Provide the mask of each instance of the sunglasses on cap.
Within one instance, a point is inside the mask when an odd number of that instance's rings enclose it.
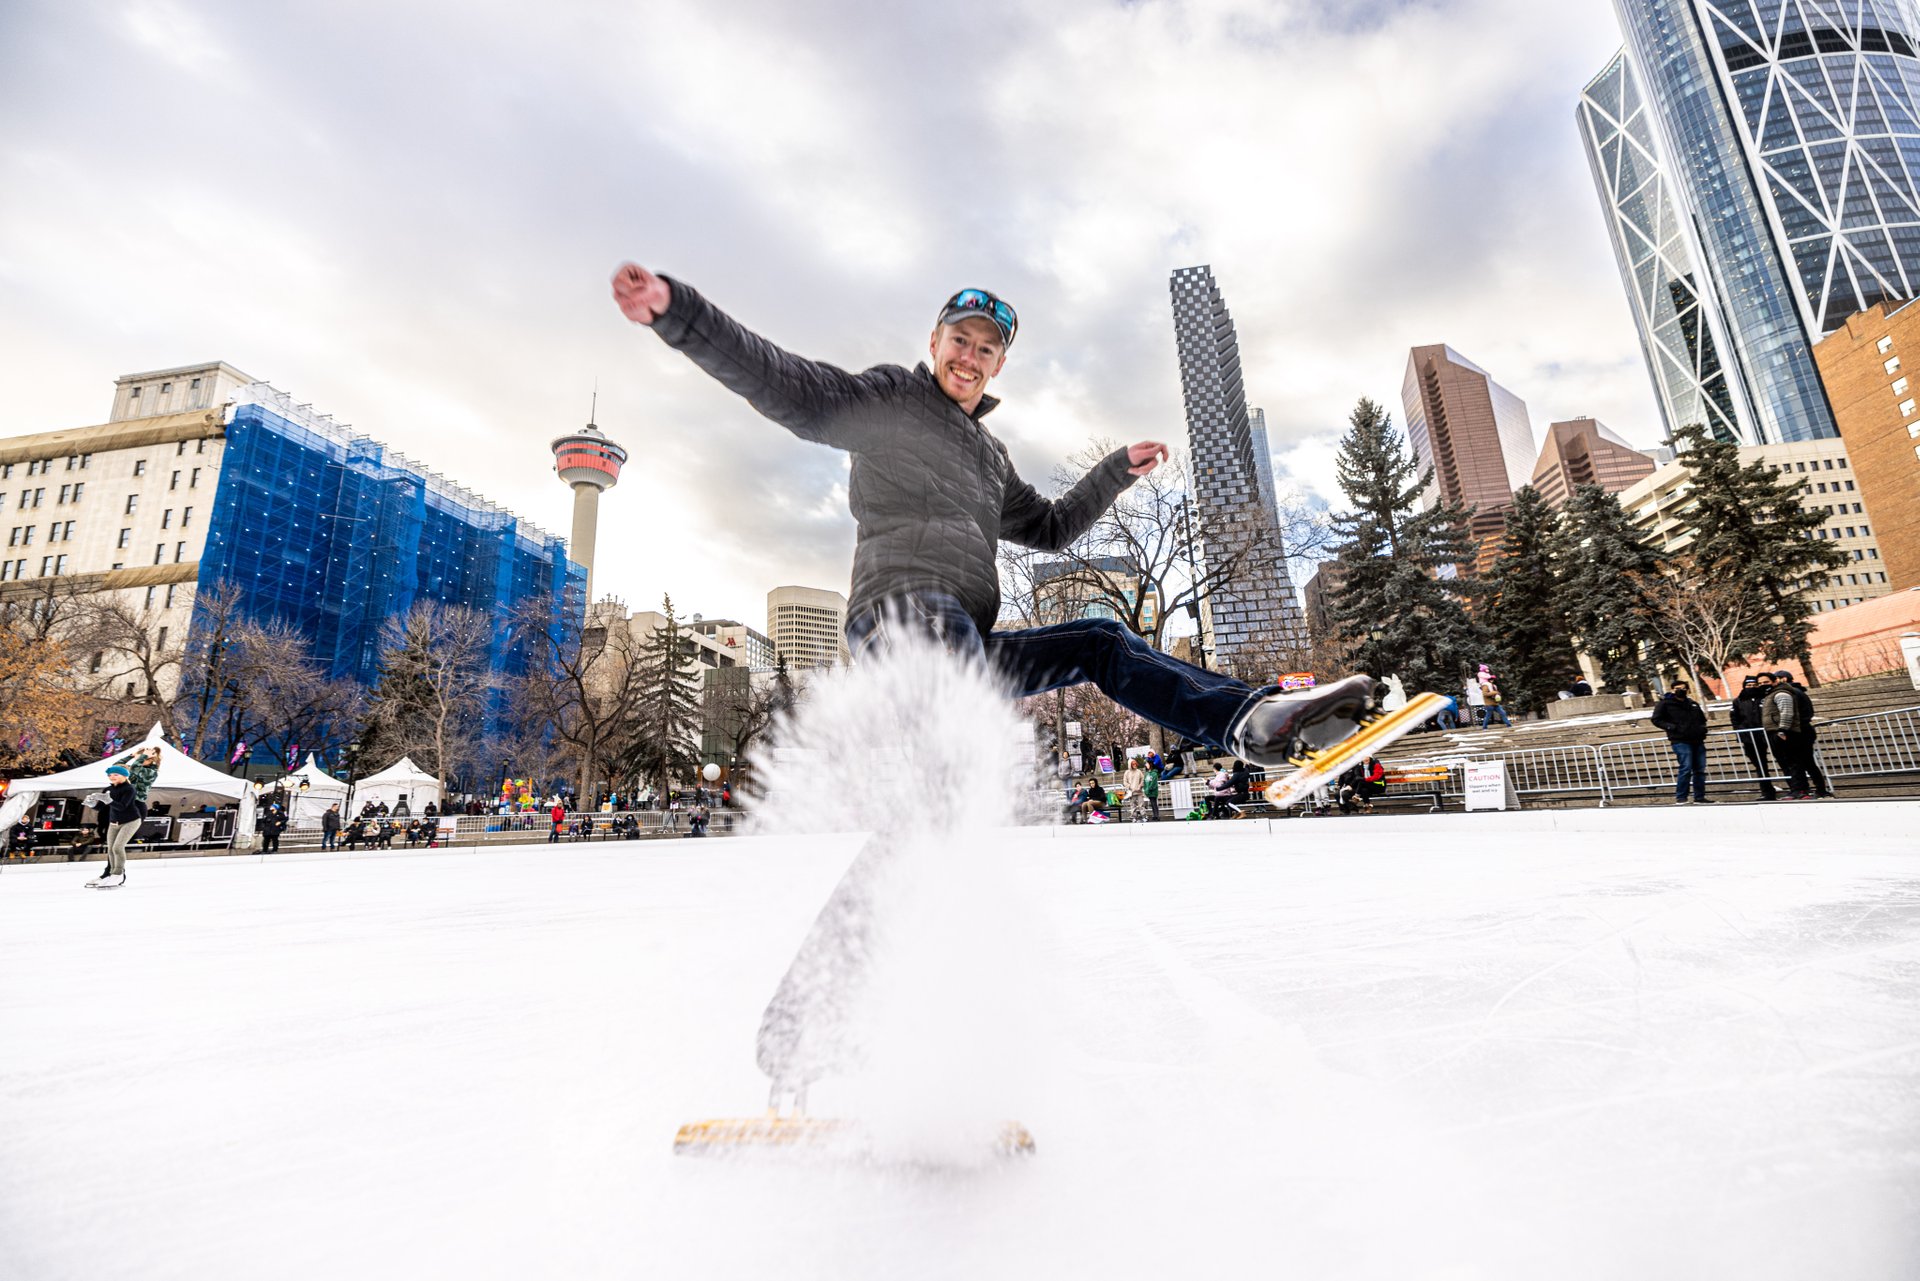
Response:
[[[971,288],[959,290],[945,305],[940,316],[940,324],[950,324],[971,315],[979,315],[991,319],[1000,330],[1004,343],[1010,345],[1016,335],[1018,327],[1017,315],[1011,306],[985,290]]]

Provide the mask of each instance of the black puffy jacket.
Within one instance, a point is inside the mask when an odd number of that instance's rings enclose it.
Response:
[[[1757,730],[1763,727],[1762,693],[1757,686],[1743,690],[1729,705],[1730,724],[1737,730]]]
[[[852,455],[849,503],[858,525],[848,617],[866,614],[887,600],[915,590],[949,593],[961,602],[983,635],[991,629],[1001,602],[995,548],[1001,539],[1044,550],[1062,550],[1088,529],[1132,481],[1125,448],[1108,456],[1059,499],[1047,500],[1018,476],[1005,447],[978,421],[999,402],[985,395],[971,416],[941,390],[928,367],[877,366],[858,374],[793,355],[747,330],[679,280],[670,279],[671,305],[653,324],[654,332],[759,411],[803,439],[846,450]]]
[[[1664,730],[1671,743],[1704,743],[1708,726],[1705,710],[1696,702],[1675,692],[1669,692],[1658,703],[1651,717],[1653,725]]]

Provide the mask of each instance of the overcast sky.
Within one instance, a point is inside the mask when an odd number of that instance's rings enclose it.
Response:
[[[634,456],[602,508],[596,586],[646,608],[670,591],[679,609],[763,624],[765,591],[786,582],[846,588],[853,538],[842,455],[789,439],[615,311],[606,280],[625,257],[681,277],[782,346],[853,368],[920,359],[937,304],[965,284],[1002,292],[1023,319],[991,424],[1036,483],[1090,438],[1185,440],[1166,277],[1176,266],[1211,264],[1237,324],[1250,402],[1266,408],[1280,479],[1333,502],[1333,444],[1359,396],[1398,406],[1408,347],[1448,341],[1527,401],[1535,424],[1590,413],[1641,446],[1658,440],[1657,414],[1572,118],[1576,94],[1620,44],[1608,0],[1063,0],[950,4],[677,0],[329,0],[284,4],[185,0],[0,0],[0,436],[102,422],[118,374],[221,358],[564,534],[572,497],[551,473],[550,439],[585,422],[597,379],[600,425]]]

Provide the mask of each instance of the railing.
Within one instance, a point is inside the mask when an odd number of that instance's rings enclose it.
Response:
[[[1449,753],[1425,759],[1395,761],[1396,768],[1446,767],[1450,774],[1444,782],[1391,784],[1387,794],[1464,796],[1464,766],[1477,762],[1503,761],[1517,795],[1592,794],[1603,807],[1623,793],[1672,789],[1677,767],[1668,739],[1662,736],[1601,743],[1461,754]],[[1920,772],[1920,706],[1817,722],[1816,760],[1828,778],[1864,778]],[[1705,751],[1707,781],[1715,785],[1757,784],[1762,780],[1740,739],[1744,731],[1725,729],[1709,733]],[[1785,782],[1785,771],[1769,753],[1769,781]]]

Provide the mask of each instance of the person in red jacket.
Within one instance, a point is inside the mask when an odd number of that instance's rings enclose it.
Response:
[[[567,812],[564,803],[556,801],[550,811],[550,818],[551,828],[548,843],[557,843],[561,841],[565,825]]]

